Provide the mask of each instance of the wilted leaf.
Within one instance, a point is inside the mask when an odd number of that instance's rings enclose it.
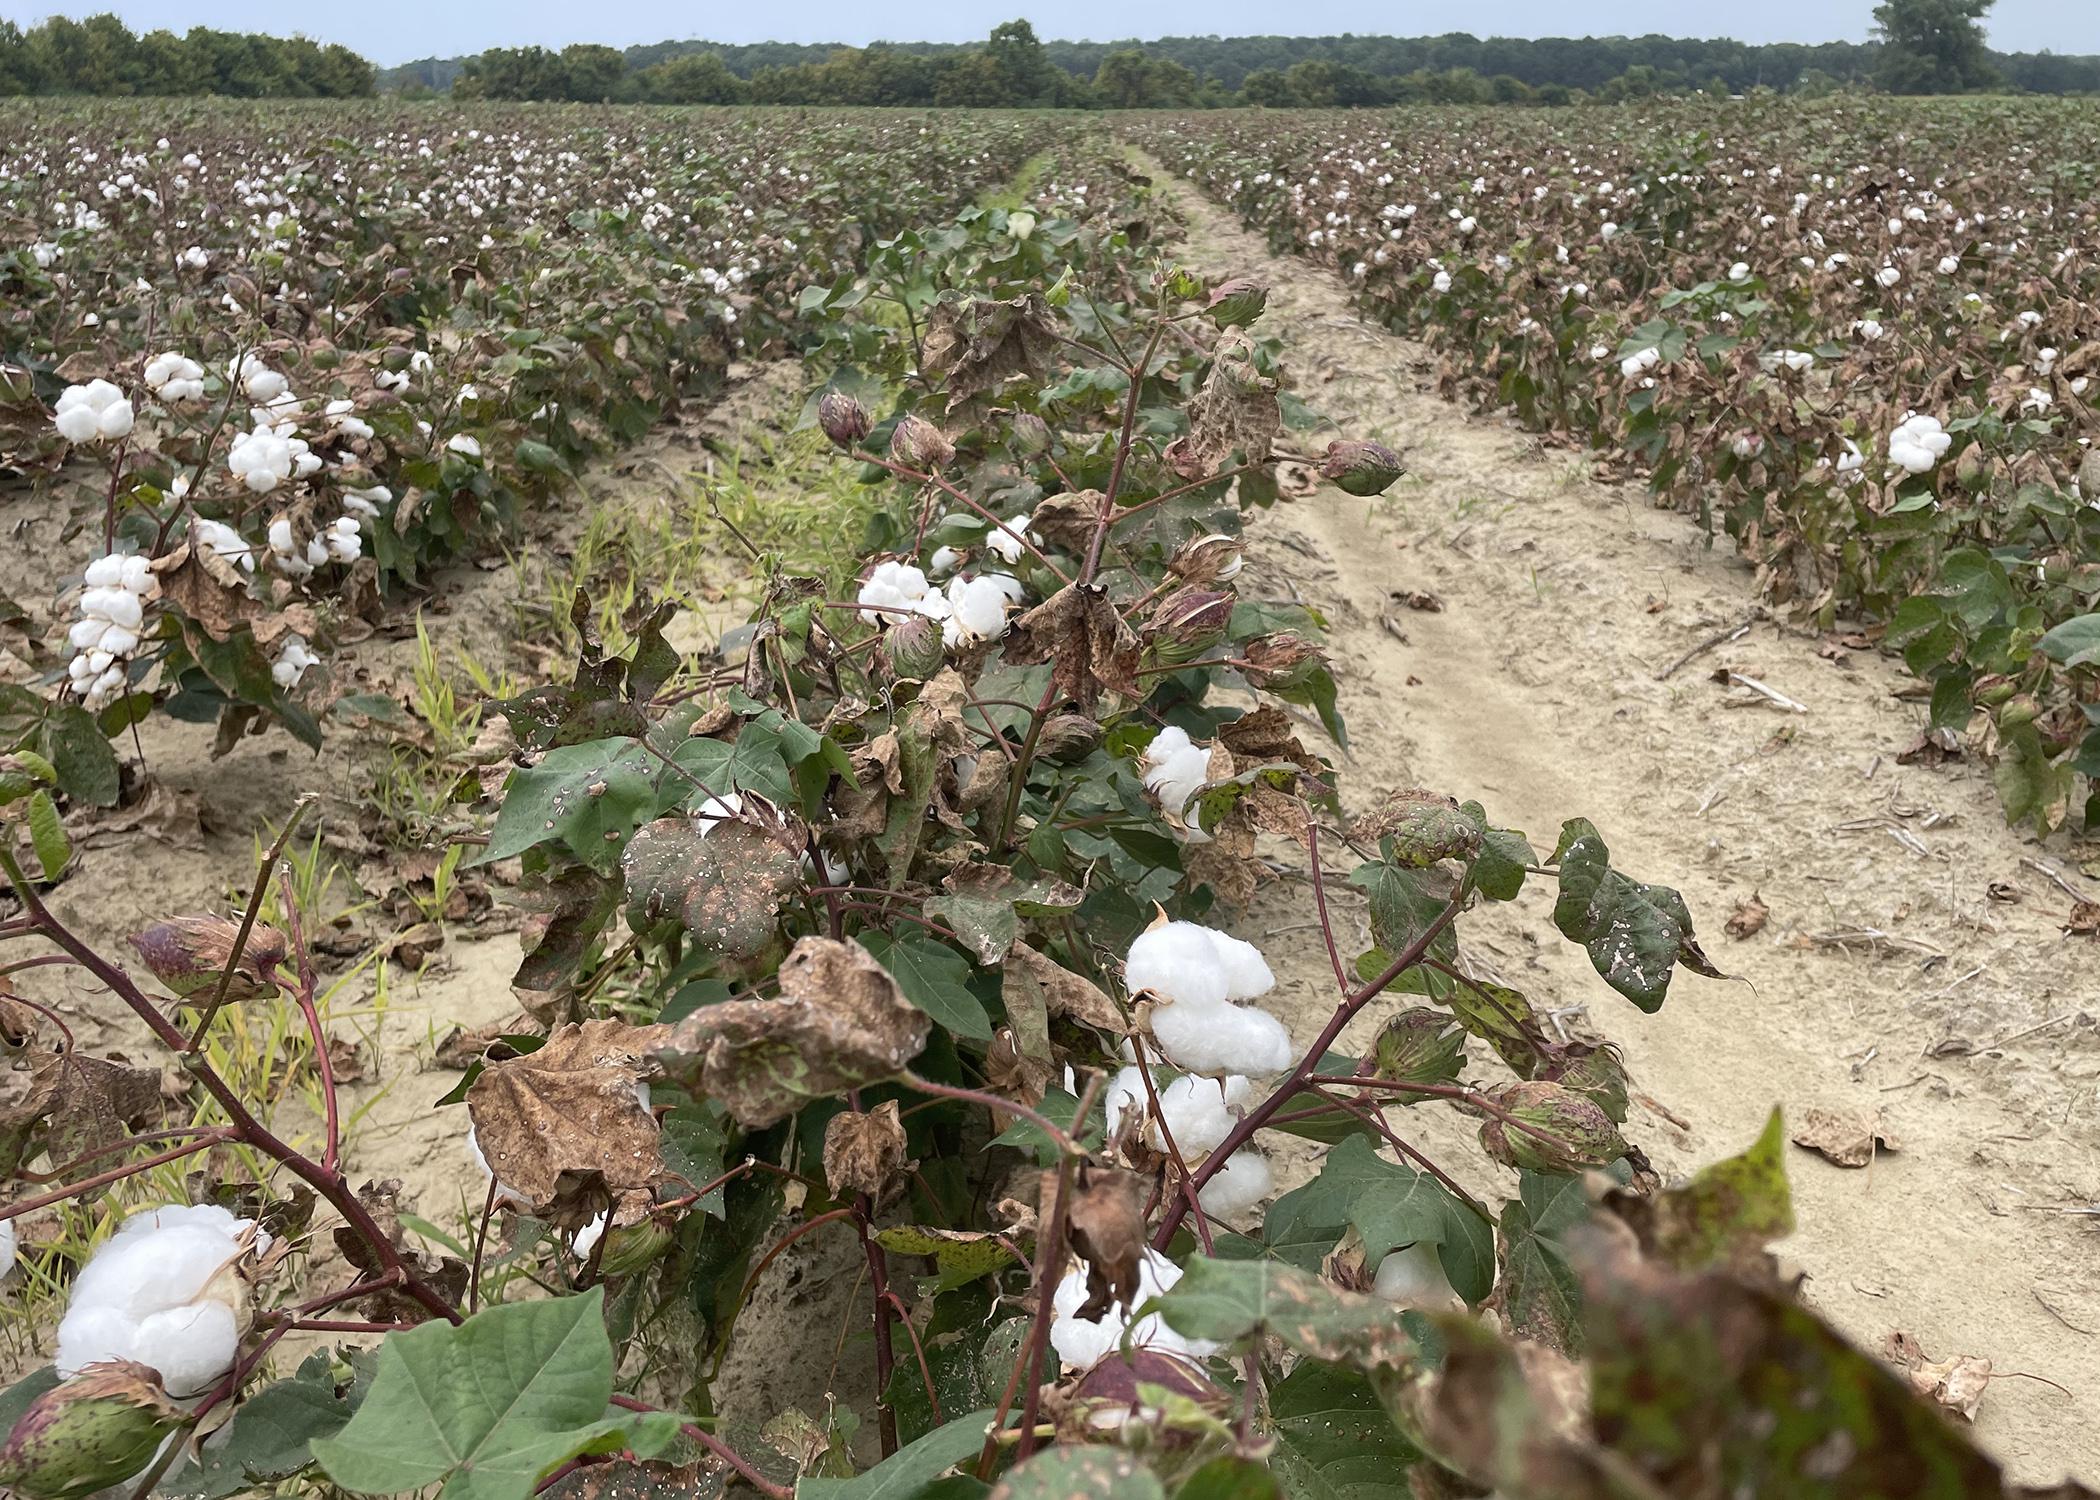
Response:
[[[1015,665],[1049,664],[1056,696],[1092,713],[1103,691],[1131,700],[1144,696],[1137,675],[1141,652],[1138,639],[1101,585],[1074,583],[1066,586],[1015,620],[1002,651],[1006,662]]]
[[[948,1290],[1014,1265],[1013,1255],[994,1233],[905,1226],[894,1226],[878,1230],[873,1237],[886,1248],[901,1255],[934,1257],[939,1266],[937,1290]]]
[[[1960,1355],[1936,1362],[1930,1359],[1921,1345],[1907,1333],[1898,1331],[1889,1335],[1884,1346],[1885,1357],[1908,1376],[1914,1391],[1965,1420],[1973,1422],[1992,1375],[1992,1361],[1987,1358]]]
[[[639,1027],[604,1019],[560,1026],[539,1049],[522,1056],[486,1065],[467,1091],[466,1101],[480,1149],[498,1179],[531,1201],[540,1218],[555,1213],[565,1173],[595,1178],[616,1201],[648,1192],[663,1175],[659,1128],[636,1092],[649,1054],[669,1033],[663,1026]]]
[[[1072,1251],[1086,1264],[1088,1297],[1075,1314],[1082,1319],[1097,1320],[1115,1304],[1134,1309],[1139,1294],[1139,1269],[1146,1250],[1145,1180],[1136,1173],[1082,1163],[1075,1176],[1067,1216],[1067,1235]],[[1054,1192],[1056,1177],[1045,1174],[1044,1193]],[[1041,1223],[1051,1223],[1050,1203],[1042,1206]]]
[[[945,298],[929,309],[923,341],[923,368],[928,375],[944,382],[949,413],[980,397],[996,396],[1011,378],[1038,378],[1049,370],[1059,344],[1055,323],[1041,294],[1032,292],[1009,300]]]
[[[1739,900],[1724,929],[1729,937],[1738,940],[1745,940],[1763,930],[1769,917],[1769,908],[1761,899],[1761,894],[1754,893],[1749,897]]]
[[[1003,967],[1003,981],[1009,996],[1017,986],[1028,990],[1051,1016],[1068,1019],[1114,1037],[1124,1035],[1128,1025],[1110,997],[1091,981],[1061,966],[1026,943],[1017,941],[1007,953]]]
[[[840,1095],[849,1089],[896,1076],[923,1049],[930,1034],[930,1018],[906,1000],[895,979],[858,943],[804,936],[779,967],[779,999],[726,1001],[697,1010],[671,1030],[656,1054],[674,1078],[719,1101],[741,1124],[757,1130],[787,1117],[810,1099]]]
[[[1254,342],[1244,333],[1234,328],[1220,336],[1205,382],[1186,407],[1190,431],[1167,446],[1164,457],[1173,470],[1186,480],[1200,480],[1221,471],[1236,451],[1247,464],[1265,463],[1283,422],[1274,380],[1261,375],[1254,362]]]
[[[1409,790],[1390,795],[1380,807],[1357,821],[1350,830],[1351,838],[1366,844],[1392,839],[1391,857],[1404,867],[1425,868],[1445,859],[1467,859],[1481,846],[1482,829],[1462,811],[1456,800],[1423,790]]]
[[[827,1122],[823,1152],[823,1166],[827,1185],[835,1198],[844,1200],[863,1193],[880,1205],[901,1185],[906,1166],[906,1140],[897,1100],[887,1100],[871,1111],[842,1110]]]

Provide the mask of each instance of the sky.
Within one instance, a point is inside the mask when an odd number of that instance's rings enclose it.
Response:
[[[1169,34],[1428,35],[1462,29],[1478,36],[1660,34],[1704,37],[1720,31],[1746,42],[1865,40],[1876,0],[1771,0],[1710,11],[1675,0],[1472,0],[1460,7],[1414,0],[1214,0],[1201,9],[1131,0],[923,0],[915,7],[874,7],[861,0],[802,0],[789,7],[699,5],[668,0],[630,0],[617,7],[578,7],[573,0],[363,0],[347,6],[287,7],[282,0],[94,0],[87,4],[45,4],[40,11],[77,16],[113,10],[135,30],[202,26],[279,33],[295,29],[319,40],[343,42],[381,65],[475,52],[490,46],[598,42],[621,46],[689,37],[736,43],[767,40],[861,44],[878,39],[948,41],[978,40],[997,22],[1025,15],[1045,39],[1112,40]],[[2001,50],[2100,54],[2100,4],[2093,0],[1999,0],[1985,25],[1992,45]]]

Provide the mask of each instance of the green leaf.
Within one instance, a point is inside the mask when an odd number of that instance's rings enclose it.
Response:
[[[783,807],[794,801],[794,789],[784,748],[784,733],[776,710],[772,723],[763,717],[742,725],[734,742],[692,736],[681,741],[671,755],[674,762],[684,768],[709,789],[704,792],[682,777],[676,778],[687,790],[679,805],[696,808],[711,794],[726,794],[729,790],[754,791]]]
[[[1165,1500],[1161,1481],[1131,1453],[1101,1445],[1058,1445],[1036,1453],[1007,1472],[992,1492],[993,1500]]]
[[[471,862],[478,866],[516,855],[544,841],[561,840],[584,862],[604,871],[614,868],[637,827],[655,810],[657,759],[636,739],[621,737],[559,747],[512,776],[488,844]]]
[[[1440,895],[1431,882],[1443,877],[1387,861],[1359,865],[1350,875],[1350,883],[1367,893],[1372,934],[1378,946],[1397,956],[1412,947],[1434,924],[1449,903],[1448,895]],[[1456,938],[1448,924],[1429,945],[1426,955],[1448,961],[1456,957]]]
[[[1296,1500],[1406,1500],[1412,1493],[1405,1470],[1423,1456],[1400,1432],[1363,1372],[1307,1359],[1270,1390],[1269,1398],[1276,1445],[1272,1462],[1286,1490]]]
[[[2067,619],[2048,631],[2038,643],[2039,650],[2053,660],[2070,667],[2100,664],[2100,613],[2091,613]]]
[[[980,1453],[988,1427],[998,1417],[995,1409],[984,1409],[957,1418],[903,1448],[873,1468],[848,1480],[805,1476],[796,1484],[796,1500],[910,1500],[946,1470]]]
[[[1414,1341],[1402,1326],[1400,1311],[1384,1299],[1336,1290],[1318,1277],[1271,1260],[1230,1260],[1199,1255],[1191,1257],[1181,1278],[1168,1291],[1137,1311],[1156,1310],[1170,1327],[1187,1336],[1229,1344],[1254,1335],[1273,1335],[1295,1351],[1320,1359],[1367,1365],[1402,1364],[1414,1353]]]
[[[338,1392],[329,1354],[322,1350],[307,1357],[294,1377],[265,1386],[242,1402],[230,1424],[202,1449],[199,1463],[180,1469],[158,1492],[192,1500],[217,1500],[253,1486],[274,1484],[297,1473],[312,1461],[310,1445],[314,1439],[333,1437],[351,1420],[357,1398],[350,1392]]]
[[[72,846],[54,802],[47,791],[40,789],[31,795],[28,805],[28,822],[32,844],[46,882],[55,882],[63,872],[71,857]]]
[[[1564,825],[1557,856],[1560,890],[1553,914],[1556,927],[1569,939],[1584,945],[1596,970],[1611,986],[1650,1014],[1662,1006],[1676,964],[1708,977],[1722,977],[1697,944],[1688,908],[1677,890],[1633,881],[1609,866],[1609,851],[1599,833],[1587,820],[1575,819]]]
[[[1225,1454],[1209,1460],[1188,1477],[1176,1492],[1175,1500],[1284,1500],[1279,1480],[1268,1466],[1254,1459],[1234,1454]]]
[[[1529,867],[1537,863],[1535,852],[1522,832],[1491,827],[1487,823],[1485,811],[1479,803],[1468,801],[1461,809],[1481,829],[1481,844],[1471,866],[1474,887],[1493,901],[1510,901],[1519,894]]]
[[[1543,1174],[1527,1169],[1521,1173],[1520,1198],[1505,1203],[1499,1220],[1504,1250],[1502,1279],[1497,1294],[1511,1331],[1574,1357],[1581,1353],[1580,1282],[1557,1239],[1565,1229],[1589,1216],[1589,1202],[1578,1178],[1571,1175]]]
[[[442,1482],[445,1500],[528,1500],[539,1480],[559,1464],[582,1454],[630,1449],[650,1457],[675,1437],[679,1420],[668,1412],[605,1417],[612,1390],[612,1347],[603,1322],[603,1287],[584,1294],[489,1308],[457,1326],[437,1321],[386,1337],[380,1348],[372,1389],[351,1421],[335,1437],[314,1439],[311,1450],[330,1480],[355,1494],[394,1495]]]
[[[969,962],[941,943],[916,936],[893,937],[869,932],[859,940],[896,979],[906,998],[952,1034],[989,1042],[994,1031],[984,1006],[966,986],[971,969]]]
[[[1323,1231],[1329,1248],[1345,1228],[1354,1228],[1362,1239],[1366,1261],[1374,1267],[1390,1251],[1414,1243],[1436,1244],[1439,1259],[1454,1288],[1470,1303],[1480,1303],[1492,1287],[1494,1266],[1492,1226],[1430,1175],[1381,1157],[1370,1139],[1352,1135],[1327,1152],[1318,1177],[1282,1196],[1271,1208],[1263,1231],[1270,1246],[1315,1244]]]
[[[60,785],[69,798],[104,807],[116,806],[120,795],[120,772],[117,754],[93,717],[77,704],[57,704],[50,708],[38,729],[34,747],[56,768]]]

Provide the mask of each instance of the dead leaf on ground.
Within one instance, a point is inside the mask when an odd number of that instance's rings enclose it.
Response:
[[[2075,902],[2063,926],[2065,935],[2091,937],[2100,935],[2100,903],[2081,900]]]
[[[1769,916],[1769,908],[1761,899],[1761,893],[1754,893],[1751,897],[1740,900],[1723,928],[1729,937],[1739,940],[1748,939],[1764,929]]]
[[[1904,765],[1917,763],[1938,764],[1961,760],[1964,754],[1960,737],[1955,731],[1944,727],[1925,730],[1896,756],[1897,762]]]
[[[1843,1110],[1815,1106],[1804,1109],[1792,1131],[1791,1138],[1795,1144],[1818,1153],[1840,1167],[1859,1168],[1870,1164],[1878,1149],[1892,1151],[1901,1149],[1900,1140],[1879,1119],[1877,1113],[1864,1110]]]
[[[1396,590],[1392,592],[1391,597],[1411,610],[1431,613],[1442,612],[1445,608],[1444,602],[1435,594],[1425,591]]]
[[[1915,1392],[1967,1421],[1973,1422],[1992,1375],[1992,1361],[1976,1355],[1957,1355],[1941,1361],[1929,1360],[1922,1346],[1909,1334],[1900,1330],[1889,1334],[1885,1342],[1884,1357],[1906,1373]]]

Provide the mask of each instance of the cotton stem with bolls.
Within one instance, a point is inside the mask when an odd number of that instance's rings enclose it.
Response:
[[[400,1276],[402,1289],[435,1316],[457,1323],[462,1317],[437,1291],[414,1274],[339,1169],[326,1167],[279,1138],[255,1116],[201,1053],[191,1051],[190,1041],[120,968],[105,959],[50,911],[22,870],[11,849],[0,844],[0,866],[35,930],[91,973],[145,1024],[225,1113],[232,1138],[282,1165],[337,1211],[371,1251],[378,1265]]]

